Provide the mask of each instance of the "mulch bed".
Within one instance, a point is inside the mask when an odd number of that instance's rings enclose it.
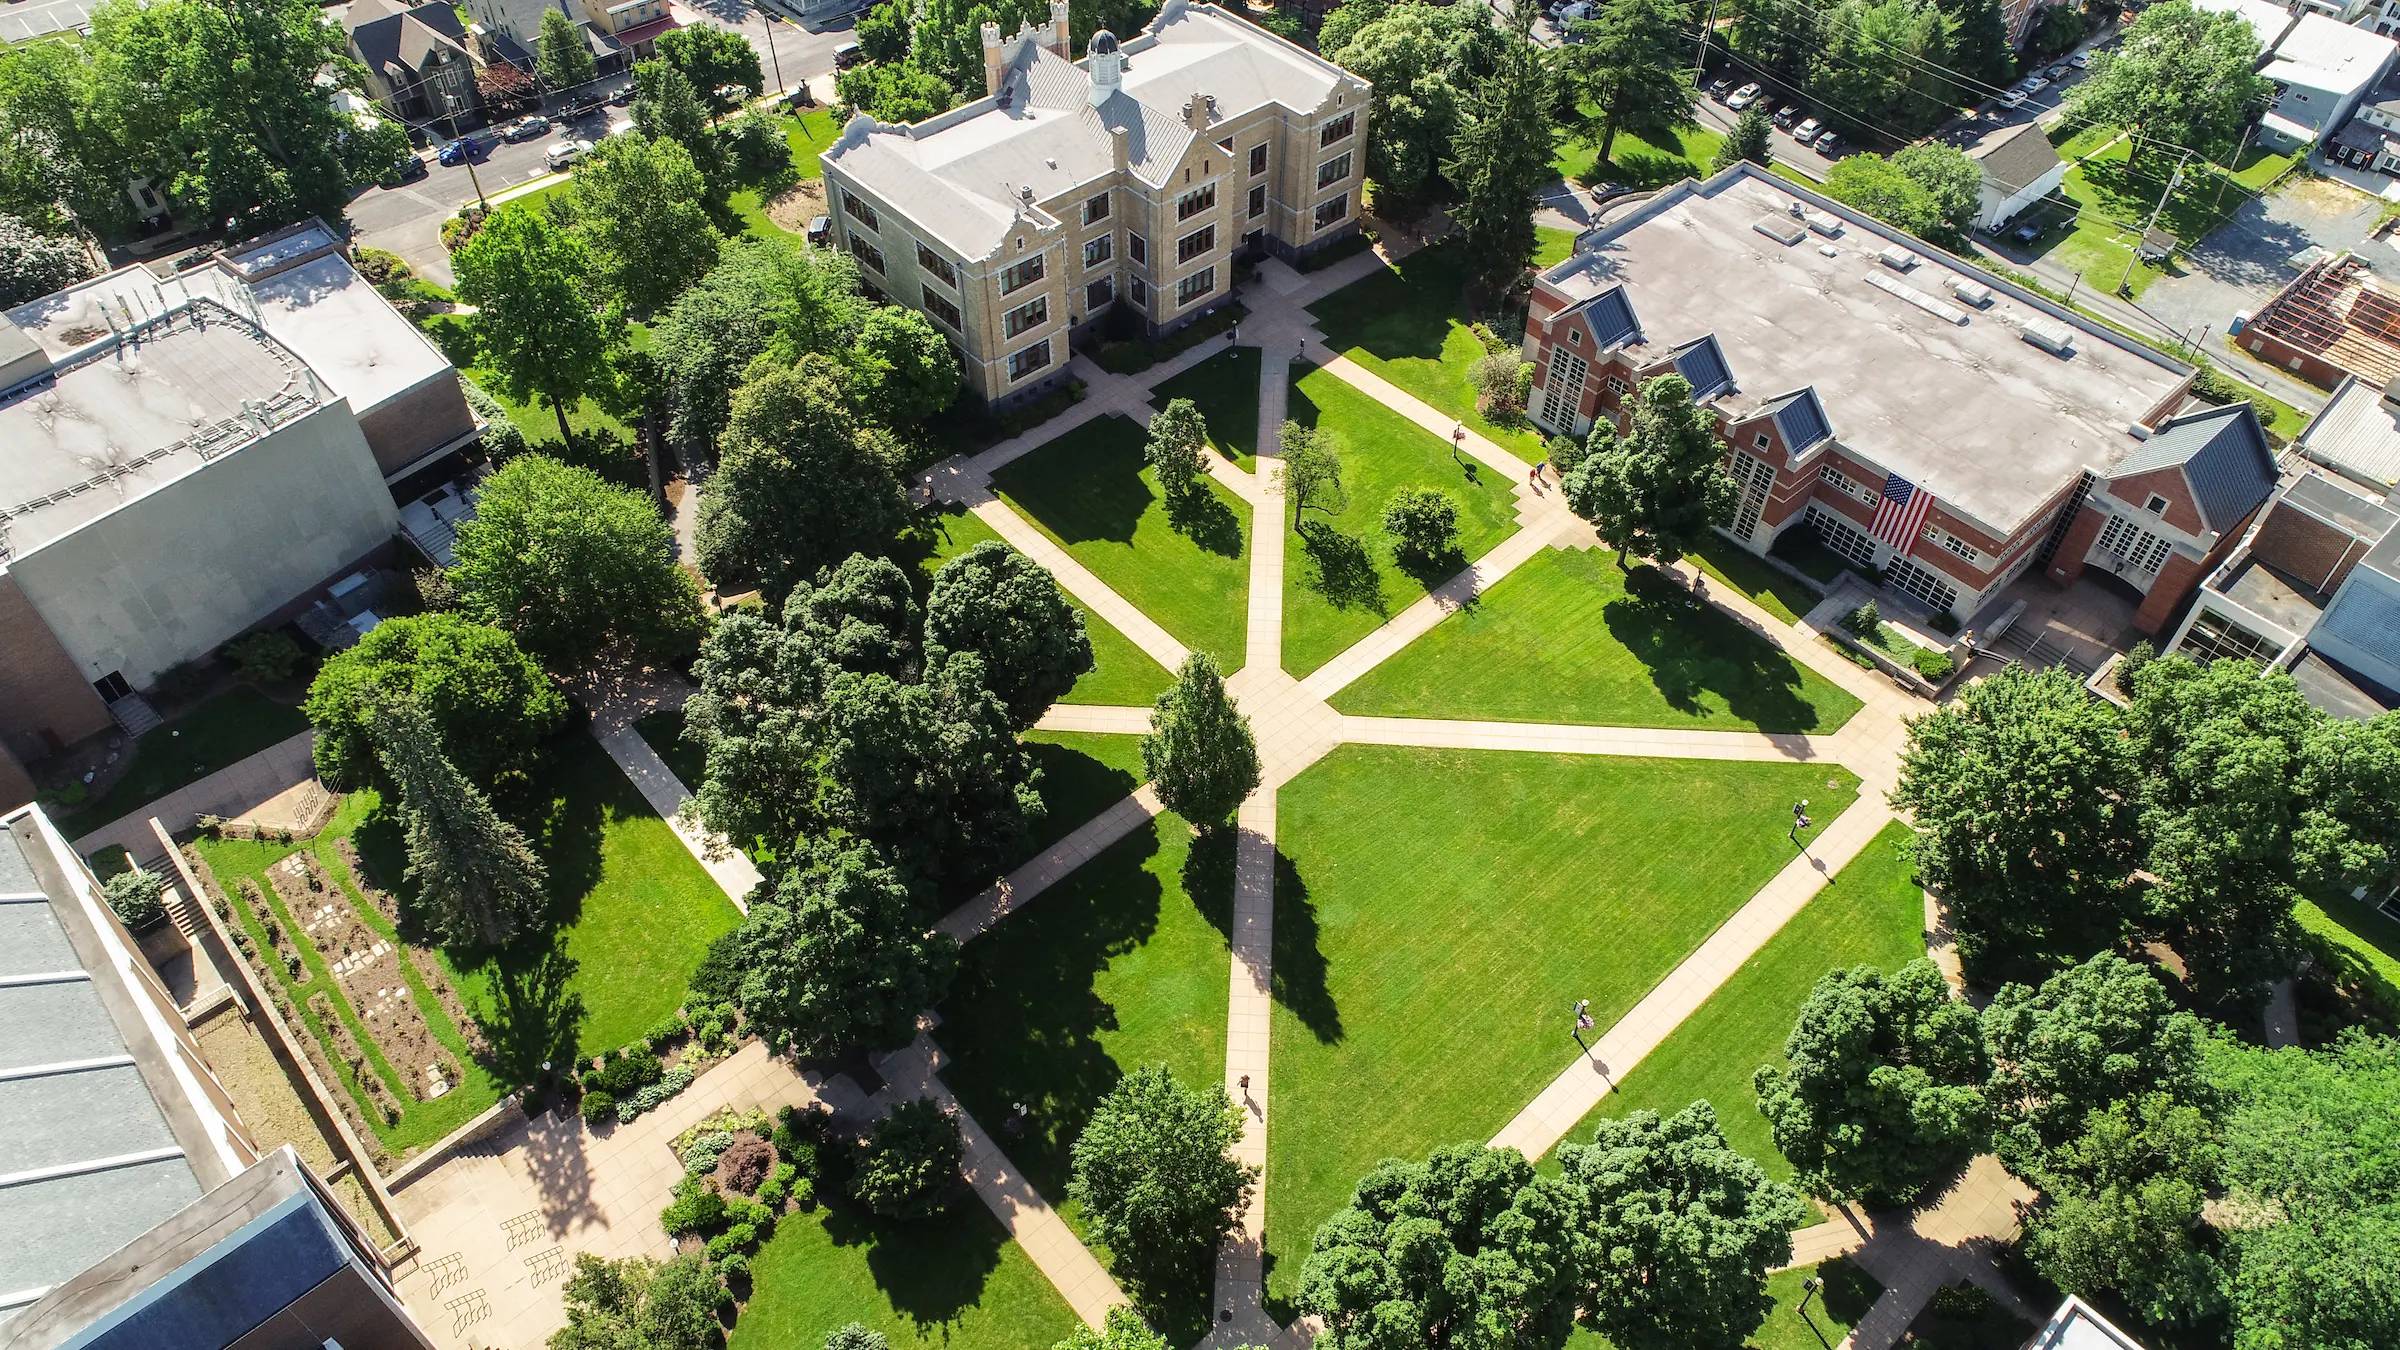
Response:
[[[418,1100],[433,1101],[460,1082],[460,1069],[419,1010],[397,946],[367,926],[350,898],[314,855],[304,849],[269,867],[268,878],[297,922],[320,953],[372,1039]]]

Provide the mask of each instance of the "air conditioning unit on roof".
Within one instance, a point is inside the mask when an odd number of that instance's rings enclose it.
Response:
[[[1797,222],[1770,215],[1756,221],[1753,228],[1759,233],[1787,246],[1794,245],[1807,236],[1807,230]]]
[[[1886,266],[1896,271],[1906,272],[1918,264],[1919,258],[1910,250],[1894,243],[1882,249],[1878,255],[1880,261]]]

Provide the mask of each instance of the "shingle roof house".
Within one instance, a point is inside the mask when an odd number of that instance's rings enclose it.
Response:
[[[356,0],[342,18],[352,54],[366,67],[369,94],[411,121],[455,118],[465,127],[480,125],[484,118],[464,26],[448,0],[433,0],[411,7],[385,0]]]

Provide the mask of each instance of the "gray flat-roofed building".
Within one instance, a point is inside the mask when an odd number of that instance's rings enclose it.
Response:
[[[2292,448],[2300,455],[2367,488],[2387,492],[2400,482],[2400,379],[2393,382],[2395,388],[2381,388],[2346,375],[2327,404],[2294,441]]]

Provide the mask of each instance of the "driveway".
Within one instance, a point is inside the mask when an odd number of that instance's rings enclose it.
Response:
[[[392,251],[419,273],[447,286],[453,282],[448,256],[440,242],[441,223],[477,197],[477,182],[486,197],[545,174],[544,154],[564,139],[600,140],[628,116],[622,109],[606,108],[570,122],[553,113],[553,129],[543,136],[524,141],[495,143],[473,166],[441,166],[430,149],[421,155],[427,166],[426,176],[393,188],[371,188],[353,198],[347,211],[357,244]],[[497,134],[489,128],[474,134],[487,139]]]
[[[2383,204],[2370,195],[2332,181],[2297,177],[2270,198],[2253,198],[2184,256],[2181,275],[2166,275],[2149,285],[2139,305],[2177,332],[2198,329],[2224,333],[2236,311],[2256,311],[2298,273],[2287,260],[2312,245],[2332,251],[2354,250],[2385,276],[2400,278],[2400,256],[2388,243],[2368,240]]]

